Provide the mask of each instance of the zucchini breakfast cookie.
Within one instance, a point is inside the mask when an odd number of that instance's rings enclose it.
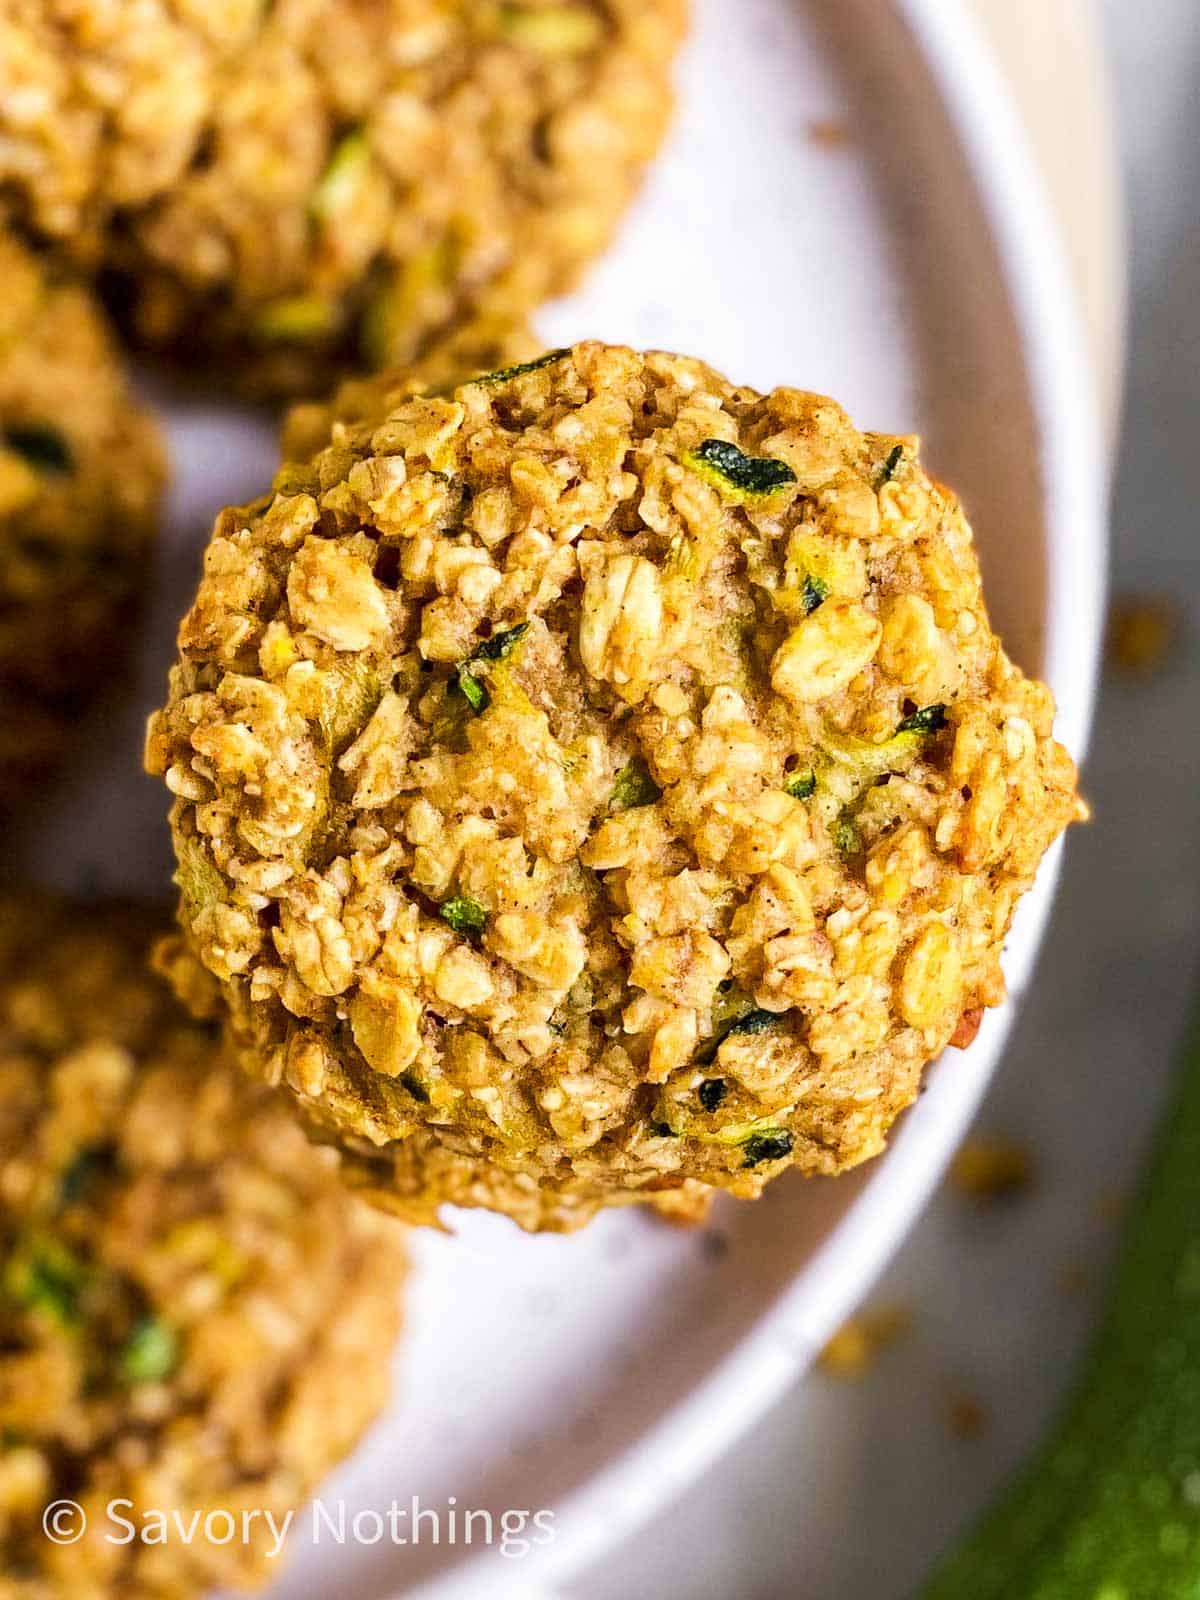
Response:
[[[107,329],[87,290],[58,280],[31,254],[0,233],[0,804],[12,801],[22,784],[59,756],[84,704],[119,668],[148,564],[164,480],[162,447],[153,421],[135,403]]]
[[[354,1444],[383,1403],[389,1354],[397,1331],[402,1254],[396,1225],[353,1200],[337,1180],[333,1156],[311,1147],[282,1103],[215,1058],[212,1032],[187,1020],[144,964],[146,942],[159,922],[128,908],[82,909],[7,897],[0,901],[0,1427],[0,1595],[5,1600],[181,1600],[216,1586],[257,1584],[279,1565],[266,1557],[275,1542],[263,1512],[280,1520]],[[229,1511],[238,1522],[238,1538],[125,1544],[105,1508],[116,1498],[136,1527],[150,1513]],[[42,1532],[43,1508],[67,1496],[84,1507],[89,1530],[79,1543],[57,1545]],[[254,1510],[248,1543],[241,1538],[242,1513]]]
[[[970,532],[955,498],[921,469],[914,440],[859,433],[833,401],[788,388],[757,395],[690,359],[586,344],[475,380],[444,396],[393,394],[389,413],[337,428],[312,460],[283,467],[272,495],[219,516],[164,708],[150,722],[147,763],[171,788],[184,939],[221,988],[235,1039],[252,1070],[287,1087],[319,1131],[361,1160],[360,1180],[411,1216],[428,1216],[440,1197],[497,1207],[529,1226],[572,1226],[601,1204],[718,1187],[751,1197],[784,1167],[833,1174],[876,1153],[934,1054],[971,1039],[983,1009],[1003,997],[999,955],[1015,905],[1053,839],[1081,812],[1071,758],[1051,737],[1052,696],[1013,667],[988,625]]]
[[[566,287],[607,242],[662,137],[670,108],[670,68],[683,29],[685,0],[280,0],[223,0],[218,6],[167,0],[8,0],[0,27],[0,214],[67,249],[87,267],[105,267],[136,331],[145,339],[218,366],[223,379],[277,392],[320,391],[340,362],[378,366],[413,359],[431,336],[469,316],[519,316]]]

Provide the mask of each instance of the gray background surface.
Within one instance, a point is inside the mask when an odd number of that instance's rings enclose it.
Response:
[[[982,1209],[948,1189],[939,1194],[870,1303],[908,1306],[913,1328],[859,1384],[816,1376],[803,1383],[680,1506],[574,1592],[595,1600],[670,1594],[674,1600],[901,1600],[1037,1439],[1060,1398],[1099,1308],[1120,1222],[1186,1030],[1200,953],[1200,491],[1196,484],[1200,391],[1200,9],[1193,0],[1104,0],[1098,5],[1110,52],[1130,209],[1133,307],[1125,434],[1117,459],[1112,574],[1114,594],[1173,595],[1183,614],[1182,636],[1164,669],[1146,684],[1106,676],[1085,783],[1097,820],[1073,837],[1044,963],[978,1127],[1019,1139],[1035,1154],[1035,1182],[1026,1196]],[[987,1420],[978,1436],[963,1439],[948,1425],[949,1406],[959,1394],[980,1400]]]

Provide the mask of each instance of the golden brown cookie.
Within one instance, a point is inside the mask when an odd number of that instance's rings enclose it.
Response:
[[[253,1071],[287,1088],[326,1137],[363,1156],[376,1192],[392,1181],[396,1207],[421,1217],[441,1198],[504,1209],[528,1226],[564,1226],[607,1204],[708,1184],[750,1197],[782,1169],[834,1174],[878,1152],[930,1060],[1004,995],[999,956],[1015,905],[1052,841],[1081,810],[1071,758],[1052,738],[1052,695],[1013,666],[988,624],[970,531],[956,498],[922,469],[914,440],[860,433],[833,401],[789,388],[761,396],[686,358],[585,343],[433,396],[392,391],[384,413],[365,405],[312,459],[283,467],[273,494],[218,518],[164,708],[150,723],[147,760],[172,791],[184,939],[220,987],[236,1039]]]
[[[670,69],[683,28],[685,0],[286,0],[265,7],[260,0],[9,0],[0,23],[0,213],[105,274],[141,337],[210,365],[226,384],[295,393],[322,393],[340,364],[383,367],[421,355],[428,341],[465,319],[521,319],[546,297],[563,291],[607,244],[665,130],[671,102]]]
[[[103,317],[87,290],[67,282],[13,240],[0,234],[0,805],[14,801],[25,783],[59,759],[86,703],[123,670],[148,566],[164,483],[163,451],[157,428],[133,396]]]
[[[213,1588],[261,1583],[275,1568],[267,1511],[280,1523],[357,1440],[384,1402],[404,1258],[397,1226],[354,1200],[338,1180],[336,1158],[309,1145],[285,1104],[219,1058],[213,1030],[188,1020],[144,960],[159,919],[125,907],[86,908],[9,895],[0,900],[0,1433],[0,1594],[10,1600],[184,1600]],[[129,1543],[107,1508],[114,1500],[135,1526],[151,1515],[231,1513],[238,1536]],[[43,1509],[64,1496],[80,1504],[89,1519],[81,1541],[56,1545],[42,1530]]]

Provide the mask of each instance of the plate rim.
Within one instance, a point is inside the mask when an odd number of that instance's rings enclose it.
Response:
[[[1058,698],[1057,734],[1081,759],[1086,751],[1096,698],[1107,589],[1106,556],[1110,465],[1094,371],[1062,234],[1020,113],[980,24],[960,0],[892,0],[924,58],[967,162],[1021,330],[1030,401],[1040,438],[1047,531],[1045,673]],[[810,1365],[818,1350],[872,1286],[928,1201],[999,1063],[1016,1008],[1010,1003],[993,1023],[986,1059],[965,1058],[940,1079],[936,1127],[908,1121],[828,1239],[752,1328],[682,1400],[557,1504],[556,1519],[571,1535],[530,1554],[509,1577],[484,1554],[459,1560],[441,1575],[393,1592],[393,1600],[448,1600],[475,1595],[549,1596],[654,1517],[722,1456]],[[1022,911],[1018,963],[1026,971],[1045,930],[1061,862],[1061,843],[1052,853]]]

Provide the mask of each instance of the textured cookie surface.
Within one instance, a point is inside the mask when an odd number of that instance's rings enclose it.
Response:
[[[465,316],[518,316],[565,287],[606,243],[662,136],[670,107],[669,70],[683,26],[684,0],[407,0],[186,0],[8,0],[0,24],[0,213],[111,275],[141,336],[219,365],[224,380],[291,392],[323,390],[333,359],[380,366],[413,358],[429,338]]]
[[[0,802],[12,801],[24,780],[58,759],[85,702],[119,671],[131,640],[133,619],[148,563],[164,480],[163,454],[155,424],[136,404],[101,313],[84,288],[62,282],[16,243],[0,235]]]
[[[346,1194],[330,1152],[313,1149],[284,1104],[217,1057],[213,1032],[187,1020],[145,964],[146,944],[159,922],[130,908],[77,908],[6,896],[0,903],[0,1315],[0,1594],[7,1600],[182,1600],[213,1588],[262,1582],[277,1568],[263,1512],[281,1519],[352,1446],[384,1401],[389,1354],[397,1331],[402,1254],[396,1227]],[[183,1515],[257,1510],[249,1540],[220,1538],[125,1544],[105,1508],[116,1498],[138,1525],[154,1511]],[[63,1496],[82,1504],[91,1529],[79,1543],[55,1545],[42,1533],[42,1509]]]
[[[164,710],[151,721],[147,760],[171,787],[185,940],[221,987],[239,1045],[255,1070],[286,1085],[326,1136],[361,1154],[373,1187],[415,1215],[443,1196],[508,1211],[528,1225],[566,1226],[600,1204],[712,1185],[753,1196],[780,1169],[835,1173],[877,1152],[928,1063],[950,1040],[963,1045],[1004,990],[999,957],[1015,904],[1050,843],[1079,812],[1072,761],[1051,736],[1052,696],[1013,667],[989,627],[969,528],[953,495],[926,476],[913,441],[860,433],[833,401],[795,390],[740,390],[696,360],[586,344],[433,396],[391,392],[382,413],[366,405],[309,461],[284,467],[270,496],[218,519]]]

